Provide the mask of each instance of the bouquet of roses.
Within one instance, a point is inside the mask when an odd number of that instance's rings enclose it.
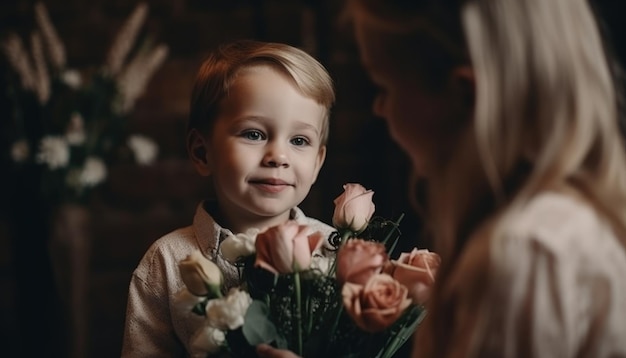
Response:
[[[196,333],[193,345],[204,356],[224,354],[240,357],[255,356],[255,346],[264,343],[291,350],[301,356],[366,357],[391,357],[412,334],[425,315],[423,304],[428,298],[440,260],[439,256],[427,250],[416,250],[400,254],[397,260],[390,259],[400,234],[398,226],[400,219],[393,221],[374,216],[373,192],[358,184],[345,184],[344,193],[334,200],[333,226],[338,230],[328,239],[337,250],[327,257],[320,254],[320,247],[325,239],[319,232],[307,236],[308,228],[291,221],[260,232],[254,230],[226,238],[220,248],[222,256],[239,267],[242,285],[223,295],[220,290],[221,272],[217,266],[197,252],[180,263],[180,271],[187,291],[198,298],[192,312],[206,317],[203,328]]]

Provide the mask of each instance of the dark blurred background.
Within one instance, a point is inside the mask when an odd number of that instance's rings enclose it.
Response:
[[[333,110],[327,159],[319,178],[302,207],[309,215],[330,222],[333,209],[332,200],[342,192],[342,183],[358,182],[375,191],[374,199],[378,215],[393,219],[404,212],[402,247],[429,246],[427,241],[419,239],[420,225],[407,200],[408,161],[389,137],[383,121],[370,115],[373,90],[358,62],[358,55],[350,33],[339,21],[342,1],[324,0],[148,0],[149,14],[144,31],[169,46],[170,52],[165,64],[157,71],[128,122],[134,131],[144,133],[157,141],[160,150],[158,162],[150,166],[120,165],[110,168],[108,181],[96,191],[87,204],[89,218],[84,242],[74,254],[83,257],[78,269],[84,277],[84,283],[70,293],[66,286],[51,286],[44,258],[19,254],[25,248],[46,245],[46,228],[52,223],[35,215],[28,225],[41,228],[41,237],[19,235],[25,224],[17,225],[13,215],[17,204],[27,209],[37,203],[15,201],[15,181],[4,168],[0,173],[0,357],[50,356],[55,357],[117,357],[120,352],[128,284],[133,270],[145,251],[154,240],[176,228],[189,225],[198,202],[209,192],[188,161],[184,146],[188,102],[195,73],[208,50],[225,41],[242,38],[284,42],[304,49],[320,60],[335,79],[338,100]],[[101,64],[116,33],[137,4],[135,0],[45,0],[45,4],[65,46],[70,67],[79,68]],[[0,4],[0,37],[13,30],[27,39],[34,25],[33,0],[3,0]],[[624,0],[596,1],[619,59],[624,59],[625,32],[619,9]],[[5,95],[0,98],[0,129],[12,112]],[[0,61],[0,77],[4,89],[10,69],[3,57]]]

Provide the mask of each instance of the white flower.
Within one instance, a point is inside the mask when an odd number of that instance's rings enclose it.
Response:
[[[82,84],[82,78],[80,73],[76,70],[66,70],[62,72],[59,79],[69,87],[73,89],[79,89]]]
[[[107,170],[106,166],[103,161],[99,158],[95,157],[88,157],[85,162],[84,167],[80,175],[79,180],[80,184],[87,187],[91,187],[103,182],[107,175]]]
[[[153,163],[158,153],[158,147],[155,142],[148,138],[144,136],[140,135],[134,135],[129,138],[127,143],[133,152],[136,160],[139,164],[144,165],[148,165]]]
[[[83,118],[80,113],[74,112],[71,116],[70,121],[66,129],[66,135],[65,135],[67,142],[71,145],[79,145],[85,143],[86,135],[84,129],[84,122]]]
[[[28,157],[30,153],[30,149],[27,141],[23,139],[21,139],[13,143],[11,150],[11,155],[12,159],[16,162],[21,162],[25,161]]]
[[[47,136],[42,139],[36,159],[38,163],[42,163],[47,164],[48,168],[52,170],[59,168],[64,167],[69,163],[70,155],[68,144],[64,138],[56,136]]]
[[[229,234],[220,245],[220,249],[223,257],[231,263],[235,263],[239,258],[251,255],[255,253],[255,245],[256,237],[259,232],[259,230],[255,228],[251,228],[244,233],[236,234],[238,235]]]
[[[191,339],[191,348],[193,352],[193,357],[200,357],[205,358],[209,354],[217,352],[225,341],[225,333],[218,329],[208,326],[204,326],[193,335]]]
[[[237,288],[231,289],[226,297],[217,299],[210,300],[207,304],[206,311],[207,324],[215,328],[223,330],[232,330],[236,329],[244,324],[244,316],[252,300],[248,293]]]
[[[194,250],[191,254],[187,255],[185,259],[179,262],[178,266],[181,278],[187,289],[193,294],[200,296],[206,296],[217,297],[219,288],[223,279],[222,273],[217,265],[202,254],[201,250]]]

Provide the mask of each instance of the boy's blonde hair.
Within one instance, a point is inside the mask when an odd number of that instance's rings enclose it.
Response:
[[[222,46],[212,53],[203,63],[197,75],[192,94],[188,127],[188,131],[195,129],[205,132],[210,132],[218,110],[220,100],[228,94],[229,89],[240,70],[247,67],[261,64],[270,65],[287,75],[303,95],[314,100],[327,109],[323,122],[321,133],[321,139],[323,146],[327,142],[329,127],[328,123],[331,107],[336,99],[332,80],[325,68],[315,59],[304,51],[286,44],[261,42],[250,40],[240,40]]]

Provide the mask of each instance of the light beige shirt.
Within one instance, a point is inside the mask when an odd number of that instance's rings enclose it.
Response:
[[[512,218],[509,228],[499,240],[471,242],[450,281],[444,285],[460,303],[455,305],[456,329],[450,331],[451,342],[446,358],[469,357],[535,358],[542,357],[592,357],[597,358],[626,357],[626,250],[608,224],[591,206],[570,196],[549,192],[536,197],[519,214]],[[488,269],[491,279],[482,295],[471,290],[480,280],[476,268],[489,261]],[[414,357],[419,357],[419,346],[414,348]]]
[[[199,250],[207,257],[215,261],[224,274],[224,281],[227,288],[239,285],[238,271],[219,254],[219,242],[232,232],[219,226],[204,208],[205,203],[201,203],[197,209],[191,226],[176,230],[155,241],[145,254],[132,276],[128,297],[125,328],[121,357],[180,357],[189,356],[191,351],[190,342],[193,335],[200,326],[203,318],[176,305],[176,296],[184,287],[177,264],[195,250]],[[315,219],[307,217],[298,207],[291,210],[291,219],[310,227],[311,233],[319,231],[327,238],[336,229]]]

